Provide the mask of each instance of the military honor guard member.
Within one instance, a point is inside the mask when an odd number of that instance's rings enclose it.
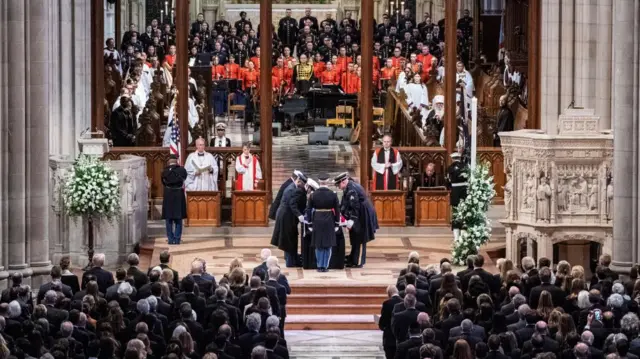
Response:
[[[296,267],[301,266],[301,257],[298,253],[298,240],[299,236],[298,223],[304,223],[304,217],[303,213],[305,209],[307,199],[304,187],[307,181],[307,177],[301,173],[287,188],[284,192],[276,214],[276,219],[271,241],[271,245],[276,246],[285,252],[286,267]]]
[[[251,143],[245,143],[242,148],[242,154],[236,158],[236,163],[235,167],[237,174],[235,189],[239,191],[247,191],[256,190],[259,179],[262,179],[262,173],[259,161],[257,156],[251,154],[250,150],[251,148]]]
[[[337,194],[328,188],[330,180],[327,174],[318,175],[319,187],[310,194],[307,206],[308,212],[310,216],[309,220],[310,224],[309,230],[311,231],[311,245],[315,250],[318,272],[327,272],[328,270],[333,247],[336,246],[336,234],[340,229],[339,225],[340,219],[340,205]]]
[[[226,137],[226,124],[222,122],[218,122],[215,127],[216,131],[216,136],[211,138],[210,143],[210,147],[231,147],[231,140]]]
[[[468,184],[467,179],[465,176],[466,164],[460,160],[462,156],[460,152],[456,152],[451,155],[453,162],[449,167],[447,173],[447,188],[450,189],[450,205],[453,210],[460,202],[466,198]],[[454,239],[457,240],[460,234],[460,230],[462,229],[462,223],[459,222],[452,219],[452,230],[454,235]]]
[[[403,163],[399,151],[391,147],[392,140],[391,135],[387,134],[383,136],[383,147],[376,149],[371,159],[371,165],[374,171],[373,184],[373,188],[376,190],[395,190],[400,188],[399,183],[399,173],[403,165]]]
[[[216,159],[212,154],[205,151],[205,140],[199,137],[196,141],[196,152],[189,154],[185,163],[185,168],[188,174],[185,184],[187,191],[217,191],[218,187],[217,183],[218,177],[218,164]]]
[[[290,178],[289,178],[283,183],[279,189],[277,194],[270,208],[269,213],[269,219],[276,220],[276,213],[281,202],[281,200],[285,190],[300,176],[302,175],[302,172],[298,170],[294,170]]]
[[[180,244],[182,229],[182,220],[187,217],[186,204],[186,200],[183,187],[188,175],[186,170],[178,164],[176,155],[171,155],[167,163],[167,167],[163,171],[161,177],[164,188],[163,196],[162,217],[165,221],[168,241],[168,245]]]
[[[376,213],[374,208],[362,186],[351,179],[346,172],[335,177],[334,182],[339,189],[343,190],[343,194],[340,209],[342,215],[346,221],[346,226],[349,231],[351,250],[350,254],[346,258],[346,267],[355,267],[360,268],[366,263],[366,243],[375,239],[375,233],[379,227]]]

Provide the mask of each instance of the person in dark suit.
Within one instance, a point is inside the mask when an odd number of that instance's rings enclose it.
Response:
[[[257,344],[262,342],[265,338],[264,334],[258,333],[261,326],[261,317],[259,313],[253,313],[248,315],[246,321],[246,325],[247,331],[243,334],[239,336],[237,341],[238,345],[242,348],[243,352],[243,358],[249,358],[252,350]]]
[[[501,344],[501,340],[498,335],[492,334],[494,335],[489,336],[487,343],[488,348],[489,352],[487,354],[486,359],[509,359],[508,356],[500,352]]]
[[[266,273],[268,269],[267,263],[267,259],[273,254],[269,248],[263,248],[260,253],[260,257],[262,261],[262,263],[257,266],[253,268],[252,276],[255,276],[258,269],[263,269]]]
[[[82,283],[81,287],[84,289],[88,283],[87,276],[92,274],[95,278],[100,292],[105,293],[108,287],[114,284],[114,281],[112,273],[101,268],[103,267],[105,261],[105,257],[104,253],[95,253],[92,259],[92,268],[88,270],[83,274]]]
[[[124,283],[127,276],[127,272],[122,268],[118,268],[116,271],[116,283],[108,287],[105,293],[105,298],[107,301],[116,300],[119,298],[118,289],[122,283]],[[135,288],[133,288],[133,293],[131,294],[131,298],[136,298],[137,292]]]
[[[216,287],[216,283],[215,278],[211,277],[213,279],[210,280],[204,276],[205,271],[204,264],[201,260],[196,260],[192,261],[191,268],[191,273],[187,276],[192,278],[195,283],[198,287],[200,294],[206,298],[210,297],[213,293]]]
[[[460,325],[464,318],[461,309],[461,305],[459,300],[455,298],[451,298],[446,303],[446,308],[450,316],[438,323],[440,328],[445,336],[448,337],[451,329]],[[438,325],[435,326],[438,327]]]
[[[409,338],[406,340],[398,344],[395,354],[395,359],[404,359],[408,357],[409,351],[413,348],[419,348],[422,344],[422,337],[421,333],[420,326],[417,322],[412,322],[409,327]]]
[[[448,355],[451,355],[453,352],[453,348],[456,342],[461,339],[465,340],[471,348],[475,348],[476,344],[483,341],[478,337],[471,334],[473,327],[473,322],[468,319],[464,319],[461,323],[460,328],[461,326],[461,332],[459,336],[454,336],[450,333],[448,341],[447,350]]]
[[[151,295],[156,297],[158,303],[156,309],[157,312],[162,314],[166,316],[168,320],[172,321],[173,315],[173,309],[171,304],[166,302],[162,298],[162,284],[159,282],[155,282],[151,284]]]
[[[466,259],[467,268],[458,272],[456,274],[458,278],[463,278],[474,269],[474,265],[475,255],[469,255]]]
[[[530,340],[535,331],[536,322],[538,321],[540,317],[535,310],[530,309],[525,315],[525,323],[526,323],[524,327],[515,331],[515,334],[518,341],[518,345],[522,348],[524,343]]]
[[[66,285],[70,287],[72,294],[80,290],[80,285],[78,277],[70,271],[71,262],[69,256],[65,256],[60,259],[59,265],[62,271],[61,274],[61,282]]]
[[[62,271],[60,267],[56,265],[51,268],[50,274],[51,278],[51,282],[41,285],[38,292],[37,301],[39,303],[43,301],[46,291],[53,290],[62,292],[66,298],[73,298],[73,293],[70,287],[66,285],[61,282],[61,273]]]
[[[196,284],[192,276],[187,276],[182,279],[181,284],[181,292],[177,294],[174,299],[174,308],[179,308],[181,304],[186,302],[190,303],[192,308],[196,313],[198,317],[204,316],[204,310],[206,306],[206,302],[205,299],[195,294],[194,291]]]
[[[548,291],[551,294],[554,307],[563,307],[566,296],[566,293],[560,288],[552,284],[551,283],[551,271],[549,267],[540,268],[539,273],[541,284],[531,289],[529,297],[529,305],[532,309],[536,309],[537,307],[540,295],[544,290]]]
[[[265,288],[271,306],[272,314],[279,317],[281,313],[280,310],[281,308],[277,292],[275,288],[266,285],[265,283],[267,279],[267,273],[261,269],[256,270],[256,277],[260,278],[260,287]]]
[[[547,323],[543,321],[538,321],[535,325],[535,329],[534,333],[539,334],[542,338],[543,342],[542,347],[545,352],[549,352],[558,353],[561,348],[559,343],[555,340],[549,336],[548,330]],[[533,347],[532,340],[526,340],[522,346],[523,352],[527,353],[532,351]]]
[[[434,307],[437,302],[436,295],[437,290],[441,288],[444,275],[447,273],[451,273],[452,271],[451,263],[447,262],[443,262],[440,266],[440,274],[436,277],[432,278],[429,284],[429,288],[428,289],[431,302]],[[456,276],[455,279],[457,286],[460,287],[459,277]]]
[[[471,272],[467,273],[461,280],[462,288],[463,292],[467,291],[469,282],[472,276],[477,275],[481,278],[483,282],[487,284],[492,294],[493,293],[498,293],[500,288],[500,281],[496,279],[496,277],[482,268],[484,264],[484,257],[478,253],[474,258],[474,263],[473,261],[474,268]]]
[[[137,300],[146,298],[152,295],[151,291],[151,287],[154,283],[159,281],[161,276],[161,271],[156,269],[157,270],[152,270],[148,276],[148,282],[141,287],[140,288],[137,292],[137,294],[133,297]]]
[[[268,287],[274,288],[276,291],[280,307],[279,311],[280,315],[280,327],[284,329],[284,323],[286,316],[287,292],[286,288],[277,281],[280,275],[280,268],[276,266],[271,266],[268,271],[268,275],[269,279],[264,283]]]
[[[44,303],[47,309],[46,318],[49,321],[51,328],[60,328],[61,323],[67,320],[68,316],[68,312],[65,310],[56,308],[55,306],[58,300],[58,296],[56,292],[52,290],[50,290],[45,293],[44,298]]]
[[[216,289],[214,295],[215,301],[207,305],[205,309],[204,316],[199,319],[201,323],[208,330],[213,324],[212,315],[217,310],[222,310],[226,313],[228,318],[227,322],[237,334],[240,328],[240,323],[241,313],[236,307],[226,302],[228,291],[225,286],[221,286]]]
[[[425,306],[431,313],[432,304],[431,306],[431,301],[428,290],[418,289],[416,287],[416,292],[415,294],[417,301],[425,305]],[[415,273],[408,273],[405,275],[405,279],[407,286],[411,285],[415,287],[417,283],[417,279]],[[402,298],[406,293],[403,291],[399,293]]]
[[[404,299],[404,304],[407,309],[401,312],[394,314],[391,322],[391,326],[393,334],[396,339],[396,346],[401,343],[408,339],[408,331],[409,327],[412,323],[416,322],[417,317],[420,312],[416,308],[416,303],[417,301],[415,296],[411,294],[407,294]]]
[[[612,260],[611,255],[605,253],[599,257],[598,266],[604,268],[605,278],[609,279],[613,282],[619,279],[618,274],[613,271],[609,268]],[[595,285],[598,281],[598,277],[594,275],[591,279],[591,286]]]
[[[179,289],[179,276],[178,272],[170,267],[169,267],[168,263],[170,262],[170,258],[171,256],[168,250],[164,250],[160,253],[159,257],[160,263],[158,266],[163,270],[168,268],[169,269],[173,272],[173,287],[177,289],[178,287]],[[154,268],[153,266],[149,268],[148,274],[150,274],[152,269]]]
[[[403,303],[403,299],[400,297],[396,286],[391,285],[387,287],[387,294],[389,298],[382,303],[381,314],[378,323],[379,329],[383,331],[383,347],[386,359],[393,359],[396,351],[396,341],[391,326],[391,322],[393,315],[394,306],[399,303]]]
[[[134,282],[134,287],[139,290],[144,284],[148,283],[149,280],[147,275],[138,268],[139,262],[139,257],[136,253],[132,253],[128,255],[127,261],[130,267],[127,271],[127,276],[133,278]]]
[[[162,218],[166,223],[168,242],[169,245],[180,244],[182,229],[182,220],[187,217],[186,206],[186,199],[184,193],[184,183],[188,175],[185,168],[179,165],[176,155],[171,155],[167,163],[167,167],[163,171],[161,176],[164,189],[162,211]]]
[[[291,184],[295,182],[296,179],[302,175],[302,172],[298,170],[294,170],[292,176],[285,181],[280,187],[276,196],[269,210],[269,219],[275,220],[277,211],[280,205],[283,195],[285,191]],[[263,260],[267,260],[264,257]]]

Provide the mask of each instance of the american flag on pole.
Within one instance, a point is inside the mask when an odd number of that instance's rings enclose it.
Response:
[[[171,128],[170,143],[169,148],[170,154],[176,155],[180,164],[182,164],[182,159],[180,155],[180,133],[179,126],[176,120],[176,116],[175,115],[171,123]]]
[[[504,32],[504,11],[503,14],[501,16],[501,20],[499,36],[499,48],[502,49],[504,48],[505,35]]]

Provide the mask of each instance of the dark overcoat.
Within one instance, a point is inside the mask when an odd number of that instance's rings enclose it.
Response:
[[[350,180],[344,190],[341,205],[341,212],[345,219],[354,221],[353,227],[349,230],[350,236],[350,241],[352,245],[357,244],[366,243],[375,239],[375,233],[379,227],[376,213],[374,207],[362,186],[354,181]]]
[[[293,182],[292,178],[288,178],[281,186],[279,189],[277,194],[269,210],[269,219],[275,220],[276,218],[276,213],[280,205],[284,192]]]
[[[183,187],[185,181],[187,177],[187,173],[183,166],[171,165],[164,169],[161,176],[164,187],[162,214],[162,219],[182,219],[187,218],[186,199]]]
[[[304,190],[293,183],[283,193],[281,202],[276,214],[276,220],[271,242],[271,244],[286,252],[297,252],[299,235],[298,226],[298,217],[302,215],[306,205],[306,194]]]

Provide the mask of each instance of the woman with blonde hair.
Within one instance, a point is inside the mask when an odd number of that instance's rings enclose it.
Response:
[[[578,278],[584,280],[585,278],[585,272],[583,267],[579,265],[576,265],[571,268],[571,276],[574,278]]]
[[[196,347],[196,343],[193,341],[192,337],[188,331],[186,331],[179,334],[177,338],[181,344],[183,356],[187,358],[194,359],[198,358]]]
[[[548,328],[550,337],[555,337],[556,334],[558,330],[558,328],[560,324],[560,320],[563,313],[560,308],[555,308],[550,314],[548,320]]]
[[[229,282],[229,287],[232,292],[236,298],[238,298],[247,291],[247,287],[245,286],[246,280],[247,275],[244,269],[240,267],[235,267],[230,273],[228,278]]]
[[[223,277],[229,278],[232,272],[237,268],[244,269],[242,262],[239,258],[236,257],[231,261],[229,265],[229,269],[228,273],[224,274]],[[249,281],[249,275],[247,275],[245,270],[244,282],[243,286],[247,286]]]

